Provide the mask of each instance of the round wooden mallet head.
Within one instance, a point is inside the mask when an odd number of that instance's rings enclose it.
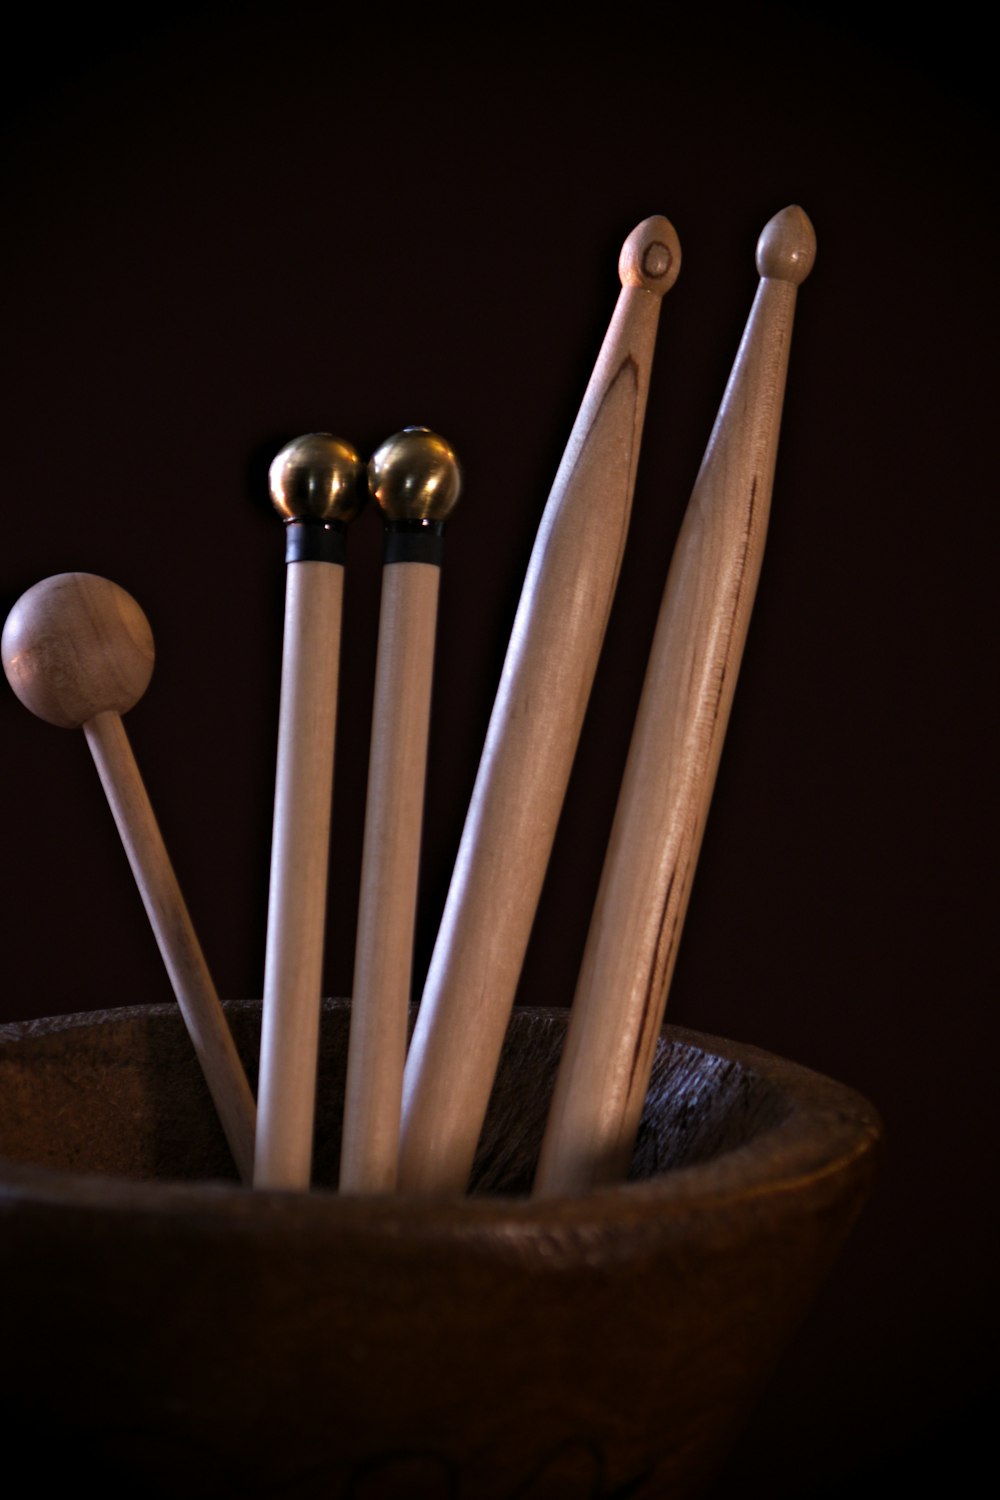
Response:
[[[2,660],[8,680],[21,702],[40,718],[61,727],[78,727],[103,712],[126,713],[141,697],[149,684],[154,664],[154,646],[150,625],[138,604],[126,591],[107,579],[84,573],[57,574],[33,586],[18,600],[7,619],[2,636]]]

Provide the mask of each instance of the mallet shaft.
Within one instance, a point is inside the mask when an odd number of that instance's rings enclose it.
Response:
[[[311,1172],[326,905],[344,568],[321,561],[300,561],[287,568],[286,598],[266,949],[255,1187],[308,1188]]]
[[[436,621],[440,568],[431,564],[406,562],[384,569],[354,980],[340,1185],[346,1192],[389,1192],[396,1186],[403,1069],[405,1060]]]
[[[100,712],[82,726],[184,1020],[243,1181],[250,1183],[253,1170],[255,1108],[252,1094],[172,866],[120,716],[113,712]]]

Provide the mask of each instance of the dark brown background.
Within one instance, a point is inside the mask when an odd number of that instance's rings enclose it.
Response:
[[[25,19],[6,62],[5,435],[0,605],[51,572],[82,569],[109,575],[140,599],[158,639],[158,671],[128,725],[221,993],[241,997],[261,990],[283,578],[282,537],[266,496],[266,464],[283,441],[307,429],[330,428],[366,450],[411,421],[438,427],[463,456],[467,491],[450,531],[443,591],[417,967],[427,962],[535,525],[615,297],[617,249],[634,222],[664,211],[680,232],[684,269],[664,308],[629,554],[520,998],[569,1002],[667,561],[755,286],[753,243],[771,213],[797,200],[815,220],[820,255],[800,300],[768,555],[671,1001],[672,1020],[764,1046],[855,1085],[883,1110],[889,1143],[880,1190],[717,1494],[831,1497],[914,1476],[961,1488],[993,1422],[997,1003],[990,819],[996,485],[984,442],[992,416],[995,122],[988,110],[986,44],[959,7],[924,23],[857,6],[709,8],[617,7],[604,19],[477,12],[476,28],[417,10],[363,21],[331,8],[207,5],[151,14],[128,31],[99,11],[67,24]],[[82,739],[32,721],[6,690],[0,701],[4,791],[2,1020],[170,996]],[[378,595],[380,529],[369,513],[350,535],[327,970],[329,991],[349,993]]]

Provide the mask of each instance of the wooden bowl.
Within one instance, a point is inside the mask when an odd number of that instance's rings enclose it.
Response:
[[[857,1215],[872,1181],[879,1127],[873,1109],[853,1091],[756,1049],[668,1027],[662,1036],[630,1183],[584,1197],[531,1202],[528,1191],[565,1022],[562,1011],[516,1012],[469,1199],[340,1199],[329,1192],[252,1194],[237,1185],[178,1012],[156,1006],[73,1016],[0,1028],[0,1267],[4,1298],[0,1402],[7,1418],[6,1466],[29,1461],[35,1484],[100,1481],[102,1496],[323,1497],[475,1497],[694,1496],[706,1487]],[[325,1006],[316,1166],[319,1184],[336,1182],[348,1015],[345,1002]],[[226,1007],[248,1068],[255,1070],[261,1008],[249,1002]]]

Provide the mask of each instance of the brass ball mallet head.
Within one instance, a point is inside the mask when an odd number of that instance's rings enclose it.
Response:
[[[368,463],[368,484],[373,497],[388,522],[404,521],[442,523],[448,519],[458,500],[462,484],[462,472],[455,452],[446,440],[425,427],[413,426],[404,429],[381,444]]]
[[[87,573],[64,573],[43,580],[24,593],[10,612],[2,633],[2,659],[7,678],[19,699],[38,717],[60,727],[77,728],[103,712],[125,713],[143,696],[151,678],[155,655],[151,628],[141,608],[125,590],[107,579]]]
[[[282,448],[271,463],[269,471],[270,495],[275,508],[286,521],[310,521],[347,523],[354,518],[368,497],[364,462],[351,444],[328,433],[312,433],[294,439]]]

